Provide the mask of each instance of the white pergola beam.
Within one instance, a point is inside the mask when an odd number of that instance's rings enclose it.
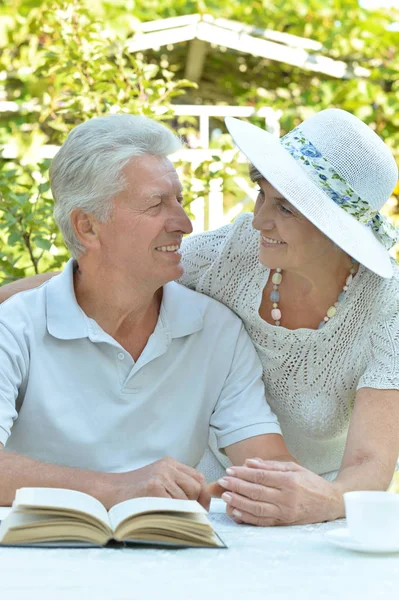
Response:
[[[133,39],[128,41],[127,48],[129,52],[136,52],[144,50],[158,48],[164,46],[193,40],[196,36],[197,24],[192,24],[186,26],[148,33],[139,33],[135,35]]]
[[[190,25],[198,23],[202,20],[209,23],[212,23],[223,28],[238,32],[243,32],[275,41],[294,47],[302,48],[317,51],[322,50],[322,44],[314,40],[273,30],[260,28],[244,24],[237,21],[221,18],[215,18],[210,15],[204,15],[195,14],[143,22],[137,24],[137,31],[143,33],[159,31]]]
[[[214,24],[224,28],[229,29],[238,33],[245,33],[285,44],[292,47],[301,48],[316,51],[320,51],[323,47],[321,43],[311,39],[301,37],[294,35],[268,29],[264,29],[248,25],[235,21],[219,18],[214,19],[208,15],[204,15],[203,20]]]
[[[138,31],[145,33],[146,32],[152,32],[190,25],[198,23],[201,19],[201,15],[197,14],[187,15],[182,16],[156,20],[152,21],[142,22],[138,24]]]
[[[249,54],[288,64],[307,70],[322,73],[337,78],[366,77],[370,76],[370,70],[357,66],[350,67],[343,61],[335,60],[317,53],[311,53],[307,50],[321,50],[322,46],[319,42],[280,32],[265,30],[224,19],[215,19],[208,15],[188,15],[180,17],[141,23],[140,30],[128,44],[128,50],[134,52],[194,40],[200,40],[211,44],[228,48],[245,54]]]
[[[226,29],[221,28],[205,22],[200,22],[197,27],[197,37],[202,40],[242,52],[284,63],[290,64],[297,67],[326,74],[338,78],[342,78],[348,75],[349,70],[348,66],[345,62],[336,60],[317,54],[310,54],[305,49],[289,47],[278,43],[254,37],[245,33],[240,33]],[[369,74],[368,70],[357,67],[358,74],[354,68],[354,73],[364,77]]]

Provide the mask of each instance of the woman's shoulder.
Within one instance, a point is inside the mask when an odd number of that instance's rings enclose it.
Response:
[[[392,283],[396,288],[397,290],[399,287],[399,263],[395,260],[392,259],[393,273],[393,277],[391,278],[392,282]]]
[[[218,229],[191,235],[183,240],[182,247],[184,253],[205,250],[211,253],[216,250],[218,252],[227,245],[234,245],[247,244],[255,237],[256,233],[252,226],[253,213],[243,213],[237,217],[233,223],[224,225]]]
[[[373,288],[377,294],[385,299],[391,298],[393,300],[399,300],[399,265],[393,258],[392,261],[393,274],[391,278],[384,278],[368,270],[367,269],[368,277],[368,281],[365,283]]]
[[[218,267],[222,262],[223,270],[229,269],[229,264],[234,263],[234,269],[243,258],[248,258],[253,255],[257,257],[258,237],[257,233],[252,226],[253,213],[243,213],[237,217],[233,223],[214,230],[192,235],[184,239],[182,245],[182,265],[184,273],[179,282],[190,287],[196,287],[199,278],[203,277],[206,272]]]
[[[396,315],[399,313],[399,266],[397,262],[392,259],[393,274],[391,278],[384,278],[363,267],[357,286],[355,286],[357,304],[362,300],[361,304],[364,306],[368,305],[372,310],[372,316],[378,318]]]

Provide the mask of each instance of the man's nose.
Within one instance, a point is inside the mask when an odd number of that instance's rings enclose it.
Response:
[[[193,227],[191,221],[185,211],[182,205],[179,204],[175,209],[173,215],[169,220],[167,229],[170,231],[180,231],[185,234],[189,234],[193,232]]]

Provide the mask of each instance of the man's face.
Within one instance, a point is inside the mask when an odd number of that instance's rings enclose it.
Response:
[[[126,283],[133,280],[136,286],[139,281],[156,289],[166,283],[180,277],[183,272],[179,250],[183,235],[192,232],[192,224],[182,208],[182,188],[176,171],[169,159],[146,154],[132,160],[124,169],[127,185],[126,190],[114,198],[114,209],[109,222],[98,225],[100,261],[105,268],[114,270],[126,278]]]

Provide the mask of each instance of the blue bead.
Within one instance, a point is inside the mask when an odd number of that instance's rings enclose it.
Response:
[[[338,298],[338,302],[340,302],[344,299],[345,295],[345,292],[343,291],[339,294]]]
[[[270,300],[274,303],[278,303],[280,300],[280,294],[277,290],[273,290],[270,295]]]
[[[326,323],[327,322],[323,321],[318,325],[318,330],[322,329],[325,325]]]

